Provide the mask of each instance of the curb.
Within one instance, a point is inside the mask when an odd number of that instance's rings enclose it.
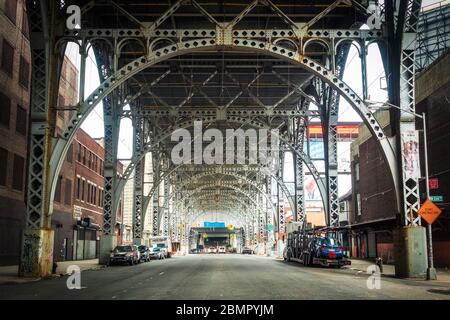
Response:
[[[70,275],[67,273],[56,273],[44,278],[40,277],[41,278],[14,278],[6,280],[0,280],[0,286],[7,285],[20,284],[24,284],[32,282],[35,282],[43,280],[49,280],[64,277]],[[95,270],[100,270],[106,268],[106,266],[102,265],[97,265],[92,267],[81,270],[81,272]]]

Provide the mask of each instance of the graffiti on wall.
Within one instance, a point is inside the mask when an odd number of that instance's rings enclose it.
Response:
[[[24,233],[24,242],[21,263],[21,271],[24,273],[35,273],[35,268],[38,264],[40,247],[41,243],[40,238],[37,234],[31,233]]]

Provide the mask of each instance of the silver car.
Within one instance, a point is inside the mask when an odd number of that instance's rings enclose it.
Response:
[[[150,259],[154,259],[158,260],[165,259],[165,255],[164,254],[159,247],[153,247],[151,248],[150,249]]]

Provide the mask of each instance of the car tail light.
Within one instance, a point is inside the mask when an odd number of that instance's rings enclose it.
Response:
[[[322,245],[321,250],[326,250],[329,248],[327,246],[323,246]]]
[[[343,249],[344,248],[340,247],[339,246],[338,251],[343,251]]]

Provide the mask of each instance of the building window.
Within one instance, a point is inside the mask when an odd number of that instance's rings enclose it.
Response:
[[[356,204],[357,210],[357,215],[360,216],[361,214],[361,197],[359,193],[356,196],[357,200],[356,198],[357,202]]]
[[[27,112],[25,109],[18,105],[17,107],[16,120],[16,132],[26,136],[27,130]]]
[[[61,199],[62,187],[61,182],[62,184],[62,176],[59,176],[58,179],[55,192],[54,201],[61,203]]]
[[[29,74],[30,68],[29,63],[25,58],[21,56],[20,61],[20,65],[19,82],[27,91],[29,87]]]
[[[87,203],[91,203],[91,198],[90,200],[91,194],[91,185],[89,182],[87,185]]]
[[[59,118],[64,119],[64,111],[63,109],[65,105],[65,100],[63,96],[61,95],[59,95],[58,98],[58,109],[57,113]]]
[[[85,195],[86,185],[86,181],[84,180],[82,180],[81,198],[82,201],[85,201]]]
[[[23,191],[23,187],[24,167],[24,158],[18,155],[14,155],[13,176],[13,181],[12,185],[13,189],[20,191]]]
[[[24,8],[23,12],[22,23],[22,32],[24,36],[28,39],[29,39],[29,31],[28,16],[26,11]]]
[[[85,147],[83,145],[82,150],[82,164],[85,165],[86,165],[86,163],[87,151]]]
[[[3,40],[2,55],[1,68],[8,76],[12,78],[13,74],[14,51],[14,47],[4,39]]]
[[[81,162],[81,144],[77,142],[77,161],[80,162]]]
[[[8,169],[8,152],[6,149],[0,148],[0,164],[1,162],[0,169],[0,185],[2,186],[6,186],[6,180]]]
[[[2,93],[0,93],[0,124],[5,127],[9,129],[10,115],[11,106],[11,102],[10,98]]]
[[[76,197],[79,201],[81,198],[81,178],[79,177],[77,177],[76,193]]]
[[[73,70],[71,70],[70,77],[70,84],[72,88],[76,88],[78,87],[77,82],[77,71]]]
[[[95,205],[94,197],[95,187],[94,185],[91,185],[91,201],[90,203],[94,205]]]
[[[92,155],[92,154],[89,150],[87,153],[87,158],[86,156],[87,160],[87,166],[90,170],[91,169]]]
[[[68,163],[72,163],[73,161],[73,142],[69,147],[68,151],[67,152],[66,159]]]
[[[64,203],[67,205],[71,205],[72,203],[72,181],[73,180],[67,179],[65,181],[65,198]]]
[[[14,24],[16,23],[17,11],[17,0],[6,0],[5,7],[5,14]]]
[[[356,163],[354,167],[355,169],[355,177],[356,181],[359,181],[360,179],[360,168],[359,163]]]

